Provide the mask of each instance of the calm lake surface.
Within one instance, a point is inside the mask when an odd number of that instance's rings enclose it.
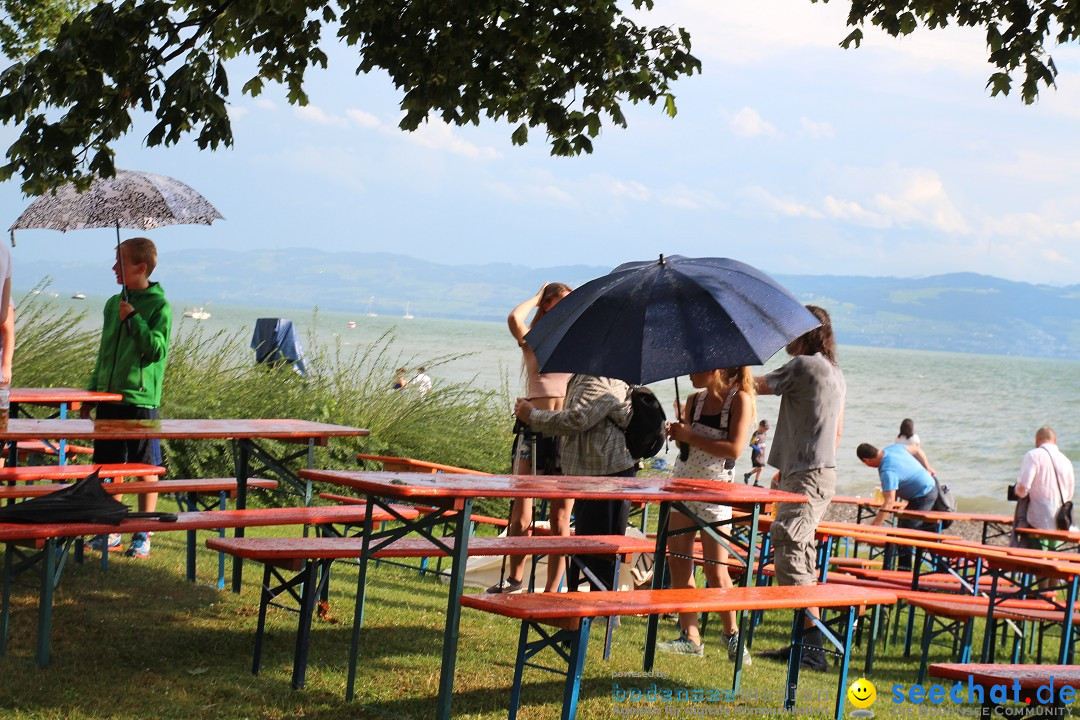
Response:
[[[838,356],[848,384],[845,421],[838,462],[838,493],[869,496],[877,485],[876,472],[856,461],[855,448],[862,441],[881,446],[891,443],[903,418],[913,418],[924,449],[942,480],[952,484],[963,510],[1012,513],[1012,504],[1005,501],[1006,486],[1015,481],[1023,454],[1033,446],[1035,430],[1044,424],[1056,428],[1061,449],[1075,464],[1080,458],[1080,361],[1023,358],[842,346]],[[411,368],[425,364],[435,384],[468,382],[477,388],[498,390],[506,385],[511,395],[521,394],[520,354],[505,324],[432,319],[321,312],[317,314],[268,308],[212,305],[206,307],[213,317],[198,324],[204,331],[237,333],[246,347],[256,317],[288,317],[308,340],[314,327],[316,341],[327,345],[339,341],[347,353],[375,342],[387,332],[393,333],[390,357]],[[59,298],[51,302],[87,310],[87,324],[98,327],[104,298],[90,297],[85,302]],[[779,398],[761,397],[758,402],[759,416],[775,425]],[[676,396],[673,381],[651,386],[668,409]],[[179,317],[184,307],[174,305],[178,327],[191,327],[196,321]],[[750,467],[749,450],[737,464],[737,478]],[[787,358],[782,351],[763,370],[773,369]],[[683,398],[691,386],[685,377],[678,384]]]

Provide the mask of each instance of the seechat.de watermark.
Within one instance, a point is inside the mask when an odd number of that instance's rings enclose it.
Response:
[[[861,677],[850,686],[847,697],[854,710],[849,714],[853,717],[874,717],[872,707],[877,700],[888,701],[892,706],[888,714],[894,717],[980,717],[991,716],[1009,718],[1063,717],[1069,714],[1070,706],[1076,698],[1076,690],[1071,685],[1055,682],[1053,677],[1033,690],[1024,690],[1018,678],[1006,683],[994,684],[976,683],[974,676],[968,675],[967,682],[959,681],[951,685],[933,684],[893,685],[889,694],[879,697],[873,683]]]
[[[715,687],[690,687],[652,683],[641,687],[626,687],[614,682],[612,688],[613,714],[619,717],[762,717],[814,715],[831,708],[834,699],[829,692],[806,689],[797,691],[795,708],[786,710],[782,707],[785,699],[783,691],[756,688],[737,691]]]

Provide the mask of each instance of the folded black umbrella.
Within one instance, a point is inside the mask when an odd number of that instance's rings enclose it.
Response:
[[[176,515],[171,513],[135,513],[104,491],[97,469],[90,475],[63,489],[18,503],[0,507],[0,522],[45,524],[50,523],[96,523],[118,525],[123,519],[131,517],[156,518],[166,521],[176,521]]]

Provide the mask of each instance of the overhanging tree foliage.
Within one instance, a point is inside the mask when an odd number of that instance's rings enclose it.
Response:
[[[1052,58],[1045,50],[1045,44],[1050,38],[1059,45],[1077,41],[1080,22],[1080,0],[853,0],[847,23],[855,28],[841,43],[842,47],[859,46],[863,37],[862,27],[869,21],[894,37],[913,33],[921,24],[929,29],[942,28],[953,25],[985,28],[989,62],[999,69],[990,76],[987,84],[992,96],[1010,93],[1014,74],[1021,75],[1021,98],[1029,105],[1038,98],[1040,82],[1047,87],[1054,86],[1057,71]]]
[[[358,51],[357,73],[384,69],[403,93],[401,128],[412,131],[431,114],[453,124],[477,124],[483,116],[513,122],[513,143],[526,143],[530,128],[543,127],[555,156],[590,152],[603,124],[625,126],[622,102],[662,103],[667,114],[675,115],[672,82],[701,68],[690,52],[690,37],[683,28],[646,27],[626,16],[614,0],[382,0],[125,0],[99,3],[65,22],[41,51],[0,73],[0,121],[20,125],[22,134],[8,150],[0,179],[20,175],[24,192],[37,195],[69,179],[88,184],[94,175],[113,174],[113,143],[131,129],[133,112],[146,111],[156,120],[145,141],[148,146],[174,144],[188,134],[205,150],[233,144],[227,106],[231,91],[225,62],[246,53],[257,61],[257,73],[243,82],[241,93],[257,96],[268,81],[285,85],[290,103],[307,104],[303,81],[308,68],[328,65],[320,43],[343,41]],[[632,0],[635,9],[652,9],[653,0]]]
[[[10,58],[26,57],[39,50],[44,41],[54,38],[63,22],[67,21],[79,11],[89,5],[90,0],[41,0],[34,2],[23,0],[0,0],[0,52]]]

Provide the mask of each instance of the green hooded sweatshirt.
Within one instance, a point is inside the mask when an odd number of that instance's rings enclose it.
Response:
[[[171,334],[171,308],[159,283],[154,282],[145,290],[129,290],[129,301],[136,311],[129,316],[130,334],[119,320],[119,304],[122,298],[120,294],[111,297],[105,304],[103,328],[97,361],[88,386],[89,390],[121,393],[126,403],[137,406],[155,408],[160,405],[163,378]]]

